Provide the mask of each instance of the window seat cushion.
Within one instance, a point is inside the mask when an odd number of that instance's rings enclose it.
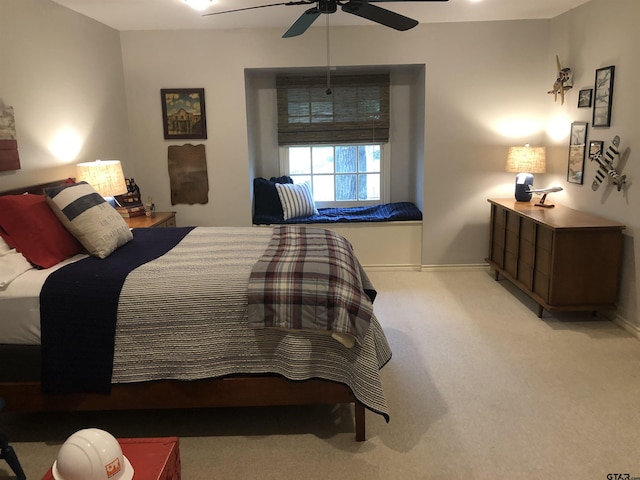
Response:
[[[397,202],[393,203],[343,208],[318,208],[318,214],[294,218],[285,221],[283,215],[254,214],[253,225],[283,224],[339,223],[368,222],[378,222],[422,220],[422,213],[416,205],[410,202]]]

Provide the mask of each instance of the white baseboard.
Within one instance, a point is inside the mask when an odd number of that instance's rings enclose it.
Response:
[[[377,272],[384,271],[420,271],[421,269],[420,265],[412,265],[408,264],[394,265],[386,264],[382,265],[380,264],[378,265],[363,265],[363,268],[368,272],[379,271]]]
[[[489,267],[487,264],[477,263],[471,263],[473,264],[452,265],[387,265],[369,265],[363,264],[362,267],[368,272],[397,272],[401,271],[408,272],[435,272],[484,271],[489,271]]]
[[[480,271],[489,270],[489,265],[482,263],[484,264],[459,264],[437,265],[421,265],[420,270],[425,272],[432,271],[430,272],[441,271]]]
[[[363,264],[363,268],[367,271],[414,271],[427,272],[450,271],[489,271],[489,266],[486,264],[458,264],[436,265],[398,264]]]
[[[617,314],[613,318],[609,319],[614,323],[635,337],[640,340],[640,327],[637,326],[629,322],[629,321]]]

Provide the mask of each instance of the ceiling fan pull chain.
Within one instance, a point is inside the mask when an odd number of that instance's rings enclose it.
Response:
[[[325,15],[326,19],[326,39],[327,61],[327,85],[326,94],[330,96],[332,92],[330,84],[330,40],[329,16],[330,15]]]

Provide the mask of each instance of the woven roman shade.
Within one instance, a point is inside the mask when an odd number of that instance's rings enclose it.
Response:
[[[327,95],[327,76],[300,76],[278,75],[276,79],[278,119],[278,145],[358,143],[383,143],[389,140],[389,74],[373,74],[371,75],[337,75],[331,77],[331,94]]]

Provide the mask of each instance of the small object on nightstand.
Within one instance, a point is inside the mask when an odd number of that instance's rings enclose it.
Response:
[[[146,216],[151,217],[155,217],[155,205],[152,200],[152,196],[149,196],[146,203],[144,205],[145,212]]]

